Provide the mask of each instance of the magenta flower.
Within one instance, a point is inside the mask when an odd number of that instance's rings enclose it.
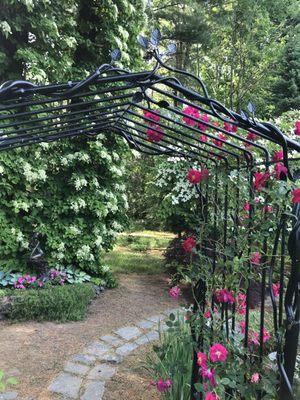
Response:
[[[278,297],[280,292],[280,283],[276,283],[272,285],[272,289],[273,291],[274,297]]]
[[[288,170],[284,165],[284,164],[279,162],[279,163],[276,164],[274,169],[275,171],[275,176],[276,180],[280,180],[287,176]]]
[[[278,162],[282,160],[283,158],[283,151],[282,150],[274,152],[273,159],[273,161]]]
[[[211,347],[209,351],[210,360],[213,362],[224,362],[226,361],[228,356],[228,352],[226,348],[221,344],[219,343],[217,343],[212,346]]]
[[[295,122],[295,125],[294,134],[299,136],[300,134],[300,120],[299,120]]]
[[[172,287],[169,291],[169,293],[170,297],[171,297],[176,300],[178,299],[181,293],[181,289],[177,286]]]
[[[197,355],[197,362],[198,366],[203,367],[201,368],[206,368],[207,366],[207,358],[206,354],[202,352],[198,352]]]
[[[202,367],[200,372],[202,377],[208,379],[212,387],[216,387],[217,385],[215,377],[215,369],[207,369],[206,367]]]
[[[238,295],[236,299],[237,307],[237,312],[241,315],[245,315],[246,313],[246,295],[242,293],[238,293]]]
[[[258,191],[262,190],[266,185],[266,184],[270,177],[270,175],[267,171],[266,173],[255,172],[254,175],[254,189]]]
[[[184,251],[188,252],[192,252],[193,250],[196,246],[196,239],[193,237],[188,237],[190,238],[185,239],[182,246]]]
[[[205,400],[220,400],[219,396],[215,393],[214,392],[210,392],[206,394]]]
[[[183,109],[183,113],[187,116],[183,117],[183,121],[188,125],[190,126],[194,126],[196,123],[197,122],[192,119],[187,117],[188,116],[192,116],[194,118],[198,119],[200,118],[200,114],[198,110],[191,106],[188,106]]]
[[[159,110],[155,110],[155,113],[153,113],[154,112],[144,110],[143,113],[145,117],[154,121],[157,122],[160,120],[160,116],[155,114],[156,113],[159,113]],[[151,122],[150,123],[151,125]]]
[[[300,203],[300,189],[298,188],[299,189],[294,189],[292,192],[292,202],[295,203]]]
[[[201,135],[200,137],[200,141],[204,143],[206,143],[208,139],[206,135]]]
[[[207,127],[208,126],[200,122],[198,124],[198,129],[199,129],[204,132],[206,131]],[[210,119],[209,115],[200,115],[200,120],[202,120],[204,122],[209,122],[210,120]]]
[[[271,205],[267,205],[263,207],[263,212],[266,213],[272,213],[273,211],[273,207]]]
[[[172,383],[170,379],[166,379],[164,382],[164,380],[160,378],[157,382],[156,385],[158,391],[160,392],[164,392],[170,389]]]
[[[226,361],[228,356],[228,352],[226,348],[220,343],[214,343],[209,350],[209,357],[212,362],[222,362]]]
[[[232,292],[226,289],[219,289],[221,290],[216,290],[215,293],[216,301],[220,303],[225,303],[234,304],[235,302],[235,300]]]
[[[192,184],[197,184],[201,181],[202,177],[201,171],[194,169],[190,169],[188,172],[187,176],[187,180]]]
[[[250,262],[255,265],[259,265],[261,261],[261,254],[258,252],[254,252],[251,257]]]
[[[152,128],[148,128],[146,132],[147,136],[147,138],[150,142],[154,142],[154,143],[158,142],[162,139],[164,135],[162,129],[159,125],[154,125],[153,123]]]

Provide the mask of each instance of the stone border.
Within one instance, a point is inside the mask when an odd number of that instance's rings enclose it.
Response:
[[[117,365],[121,363],[124,357],[130,354],[140,346],[151,342],[159,338],[158,325],[160,323],[160,331],[166,330],[167,326],[163,323],[164,319],[172,313],[178,313],[179,309],[168,309],[159,315],[151,316],[135,323],[134,325],[120,328],[116,330],[112,333],[101,336],[98,341],[92,342],[79,353],[74,355],[66,363],[62,372],[53,380],[48,389],[52,393],[58,395],[65,400],[102,400],[105,389],[105,383],[115,375],[117,371]],[[4,396],[3,400],[11,400]]]

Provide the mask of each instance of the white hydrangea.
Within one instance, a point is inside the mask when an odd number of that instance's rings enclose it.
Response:
[[[97,236],[97,237],[95,241],[95,246],[99,248],[101,248],[101,247],[103,240],[102,236]]]
[[[27,202],[20,200],[15,200],[12,202],[14,209],[15,213],[19,213],[20,210],[29,211],[30,206]]]
[[[42,200],[38,199],[35,204],[37,208],[42,208],[44,204],[43,204]]]
[[[119,232],[123,230],[123,229],[122,225],[117,222],[118,221],[113,221],[112,224],[111,224],[114,229]]]
[[[40,169],[36,171],[33,171],[32,166],[32,165],[27,162],[24,162],[23,165],[23,173],[25,177],[28,182],[35,182],[39,180],[45,181],[47,177],[46,171],[44,169]]]
[[[84,177],[81,177],[77,176],[74,180],[73,178],[74,184],[74,185],[77,191],[81,190],[82,188],[87,186],[88,182]]]
[[[76,255],[78,260],[83,261],[94,261],[94,256],[91,252],[91,249],[89,245],[84,245],[79,249],[77,250]]]
[[[0,165],[0,174],[1,176],[4,172],[4,167]]]
[[[114,174],[121,177],[123,175],[123,171],[122,168],[119,167],[119,168],[114,165],[111,165],[110,167],[110,171]]]
[[[82,209],[86,208],[86,203],[84,199],[80,198],[78,199],[76,200],[78,201],[72,201],[70,207],[74,212],[75,210],[75,213],[78,213],[80,209]]]
[[[75,225],[71,225],[69,228],[70,233],[74,235],[79,235],[81,232],[81,230],[77,227]]]

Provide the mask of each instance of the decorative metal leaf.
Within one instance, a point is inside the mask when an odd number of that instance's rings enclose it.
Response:
[[[154,31],[152,32],[150,41],[154,46],[158,46],[161,39],[161,34],[159,29],[154,29]]]
[[[121,51],[119,49],[115,49],[111,51],[111,60],[114,61],[119,61],[121,58]]]
[[[162,100],[158,102],[158,106],[162,108],[167,108],[169,107],[169,103],[165,100]]]
[[[149,45],[149,40],[145,37],[141,35],[139,35],[137,39],[138,43],[144,48],[147,49]]]
[[[177,45],[174,43],[172,43],[167,46],[168,51],[167,54],[171,55],[176,53],[177,51]]]
[[[249,118],[247,114],[244,110],[241,110],[240,114],[242,118],[243,118],[246,122]]]
[[[254,115],[256,111],[256,107],[254,105],[250,100],[247,106],[247,108],[251,114],[252,113]]]
[[[132,102],[134,103],[138,103],[142,101],[143,101],[144,97],[142,92],[138,92],[134,93],[134,94],[132,98]]]

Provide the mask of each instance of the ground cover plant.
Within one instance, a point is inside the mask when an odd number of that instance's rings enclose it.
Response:
[[[2,289],[0,299],[5,300],[6,307],[4,312],[7,319],[14,321],[26,321],[30,320],[41,321],[57,321],[62,322],[83,320],[86,317],[88,306],[95,296],[95,292],[92,284],[86,283],[81,284],[49,286],[43,289],[30,289],[24,290]]]

